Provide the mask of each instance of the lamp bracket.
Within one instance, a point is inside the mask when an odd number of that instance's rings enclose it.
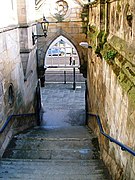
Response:
[[[32,31],[32,37],[33,45],[34,45],[36,40],[41,37],[47,37],[47,34],[43,34],[35,35]]]

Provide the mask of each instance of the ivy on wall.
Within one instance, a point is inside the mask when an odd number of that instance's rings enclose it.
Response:
[[[102,50],[101,53],[103,56],[105,60],[109,61],[113,61],[116,56],[118,53],[117,51],[106,42],[104,45]]]

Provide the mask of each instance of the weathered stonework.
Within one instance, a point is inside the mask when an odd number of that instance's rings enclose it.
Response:
[[[8,6],[13,10],[9,9],[8,14],[11,16],[14,10],[14,15],[13,19],[15,19],[14,24],[10,25],[10,21],[6,28],[1,26],[0,33],[0,129],[6,121],[7,117],[13,114],[20,114],[35,113],[35,95],[37,83],[37,74],[36,70],[37,66],[36,57],[36,46],[33,46],[32,41],[32,29],[35,29],[33,22],[35,17],[33,15],[29,15],[31,8],[34,12],[34,5],[35,5],[34,1],[27,2],[27,4],[25,0],[21,1],[14,1],[14,4],[12,6]],[[1,157],[5,149],[13,134],[23,130],[27,128],[36,124],[36,120],[34,116],[26,118],[12,118],[12,120],[6,128],[0,135],[0,155]],[[12,87],[9,93],[9,87],[13,86]],[[7,12],[5,8],[5,15]]]
[[[62,21],[60,21],[56,18],[54,18],[48,10],[47,7],[50,8],[52,2],[47,1],[43,1],[45,2],[41,5],[39,2],[39,8],[37,4],[37,16],[39,16],[42,11],[42,9],[46,9],[46,19],[50,22],[49,25],[47,36],[46,38],[38,38],[37,42],[38,52],[37,50],[38,56],[38,62],[39,70],[38,74],[40,78],[41,77],[44,75],[44,70],[43,72],[45,57],[46,53],[49,47],[53,41],[61,35],[69,40],[75,47],[77,51],[79,56],[80,64],[82,64],[86,62],[87,60],[87,49],[85,49],[80,46],[79,47],[79,43],[83,41],[87,41],[86,35],[83,31],[83,19],[81,18],[81,14],[83,11],[83,5],[82,5],[77,1],[72,2],[71,9],[70,8],[70,1],[69,4],[69,9],[70,13],[66,15]],[[38,32],[36,33],[41,34],[44,32],[42,32],[40,24],[38,24],[37,27]],[[42,16],[41,14],[40,19]]]
[[[88,107],[89,111],[99,115],[101,119],[103,126],[104,131],[111,136],[126,145],[135,150],[135,143],[134,141],[135,133],[135,81],[134,42],[135,23],[134,18],[135,13],[134,4],[133,0],[129,1],[123,0],[125,1],[114,1],[107,4],[103,5],[99,3],[92,3],[89,8],[89,15],[90,27],[94,26],[94,30],[90,29],[88,33],[89,38],[89,42],[93,44],[93,51],[89,50],[89,54],[87,71],[88,95]],[[101,152],[101,155],[109,170],[112,175],[112,179],[128,179],[133,180],[135,176],[134,162],[133,159],[134,157],[127,152],[121,151],[120,147],[115,144],[110,142],[104,137],[100,134],[95,119],[89,119],[89,125],[95,132],[98,135]],[[104,36],[99,37],[101,30],[107,33],[108,38],[103,41],[102,37]],[[103,16],[104,13],[107,16]]]

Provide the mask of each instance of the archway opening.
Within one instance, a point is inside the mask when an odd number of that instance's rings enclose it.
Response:
[[[46,54],[44,62],[44,66],[46,70],[45,73],[45,81],[48,82],[56,82],[60,83],[64,82],[65,84],[68,83],[73,83],[73,89],[75,89],[76,83],[79,82],[84,82],[84,79],[80,73],[79,66],[80,68],[80,61],[79,56],[77,50],[73,44],[65,37],[61,35],[58,37],[51,43],[46,52]]]
[[[85,79],[82,74],[81,74],[79,69],[80,65],[79,53],[76,48],[72,42],[62,35],[60,35],[50,44],[46,52],[46,53],[44,61],[45,75],[45,88],[42,88],[42,104],[44,105],[45,103],[45,111],[43,114],[43,120],[41,124],[43,126],[61,126],[80,125],[84,125],[85,123],[85,92],[84,94],[85,88]],[[44,98],[48,100],[44,100],[44,99]]]
[[[77,51],[75,47],[68,39],[61,35],[62,36],[57,37],[51,44],[48,49],[46,53],[45,60],[45,68],[51,67],[51,68],[55,67],[60,68],[66,68],[66,67],[70,68],[74,66],[77,67],[79,67],[80,63],[79,62],[79,56]]]

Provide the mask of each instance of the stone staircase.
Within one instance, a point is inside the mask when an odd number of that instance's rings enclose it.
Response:
[[[48,126],[46,127],[37,127],[28,130],[20,134],[14,136],[3,156],[0,162],[0,179],[9,180],[7,179],[38,180],[99,180],[111,180],[106,168],[102,162],[99,157],[98,143],[97,147],[93,145],[96,141],[96,139],[90,130],[83,126],[68,126],[66,127]]]

